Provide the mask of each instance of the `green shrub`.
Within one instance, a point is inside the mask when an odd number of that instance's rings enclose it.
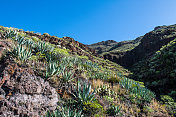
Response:
[[[107,100],[109,102],[113,103],[114,100],[115,99],[109,96],[103,96],[103,99]]]
[[[119,78],[112,76],[109,78],[108,77],[108,82],[113,83],[119,83],[120,82],[120,78]]]
[[[88,60],[88,56],[78,56],[78,58]]]
[[[111,107],[106,110],[106,113],[111,116],[116,116],[120,114],[121,108],[122,107],[118,106],[112,105]]]
[[[62,82],[66,83],[67,82],[71,82],[69,81],[73,80],[73,75],[75,74],[71,71],[67,72],[69,71],[64,71],[62,77]]]
[[[92,101],[94,102],[87,101],[89,102],[84,102],[83,105],[83,113],[91,115],[94,115],[99,112],[103,110],[103,107],[96,101]]]
[[[145,106],[143,108],[144,113],[145,112],[149,112],[150,113],[155,111],[150,107],[146,106]]]
[[[164,104],[165,103],[169,104],[174,103],[174,99],[168,95],[161,95],[160,98],[161,96],[161,100]]]
[[[54,53],[58,54],[56,53],[61,54],[63,55],[66,56],[71,55],[68,53],[69,51],[70,50],[66,49],[55,48],[53,52]]]
[[[169,94],[169,96],[175,97],[174,100],[176,101],[176,91],[171,91]]]
[[[163,103],[166,108],[167,111],[168,109],[169,114],[174,115],[172,116],[176,115],[176,103],[175,103],[173,98],[168,95],[162,95],[160,96],[161,98],[161,103]]]

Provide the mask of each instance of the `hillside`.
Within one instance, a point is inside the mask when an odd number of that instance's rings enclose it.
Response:
[[[129,76],[130,78],[144,82],[145,86],[155,92],[158,100],[159,99],[164,104],[171,110],[170,113],[176,113],[175,108],[176,110],[176,104],[174,100],[176,101],[176,93],[175,91],[176,87],[175,82],[176,84],[176,70],[175,72],[176,66],[175,67],[176,58],[176,52],[175,48],[176,48],[175,42],[176,36],[176,25],[172,25],[168,26],[159,26],[157,27],[152,31],[138,38],[138,43],[135,38],[135,40],[132,40],[137,42],[135,47],[134,45],[133,48],[126,51],[126,46],[130,45],[128,44],[130,43],[124,43],[124,45],[117,48],[118,44],[110,51],[104,52],[103,56],[104,58],[119,64],[127,69],[133,73]],[[98,55],[102,57],[102,54]]]
[[[148,58],[136,63],[136,64],[131,67],[131,71],[133,72],[133,75],[131,75],[131,78],[144,82],[148,88],[155,92],[156,92],[158,98],[161,100],[172,110],[171,113],[175,113],[176,105],[176,103],[174,103],[174,99],[176,102],[176,84],[175,86],[176,80],[176,39],[172,40],[172,41],[165,45],[158,51],[155,54]]]
[[[163,45],[165,45],[171,41],[176,37],[176,25],[171,25],[169,26],[159,26],[157,27],[152,31],[148,33],[147,33],[143,36],[136,38],[135,40],[125,41],[120,42],[112,47],[108,50],[103,53],[99,54],[99,56],[103,56],[106,59],[110,60],[127,68],[128,68],[137,62],[141,60],[146,57],[150,56],[160,49]],[[90,46],[89,46],[90,48],[92,47]],[[94,49],[93,47],[92,49]]]
[[[67,37],[59,38],[46,33],[42,34],[39,34],[14,28],[9,28],[1,26],[0,29],[0,76],[0,116],[4,117],[11,116],[43,116],[47,117],[51,116],[58,117],[72,117],[93,116],[97,117],[102,116],[154,116],[152,115],[161,116],[169,116],[166,108],[155,99],[155,93],[152,92],[144,86],[143,82],[139,82],[128,78],[131,72],[119,65],[110,61],[94,56],[95,52],[85,45],[78,42],[71,38]]]

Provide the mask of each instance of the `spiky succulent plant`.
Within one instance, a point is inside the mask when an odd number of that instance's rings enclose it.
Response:
[[[50,61],[46,67],[46,78],[51,77],[49,76],[57,75],[59,73],[60,69],[59,64],[58,66],[58,62],[54,61],[51,62]]]
[[[6,31],[4,35],[5,37],[6,38],[12,38],[16,36],[17,35],[17,31],[12,29],[10,29]]]
[[[73,75],[75,74],[71,71],[67,72],[69,71],[64,71],[62,77],[62,81],[65,82],[71,82],[69,81],[73,80]]]
[[[18,59],[19,60],[23,62],[30,58],[32,55],[32,53],[30,49],[28,49],[21,45],[17,45],[14,49],[13,48],[12,55]]]
[[[57,110],[54,112],[53,113],[47,112],[45,116],[43,117],[83,117],[82,112],[83,111],[71,110],[70,108],[64,107],[66,108],[62,107],[61,110]]]
[[[155,98],[155,94],[148,89],[144,87],[143,87],[138,83],[133,80],[127,78],[123,78],[120,82],[119,84],[124,88],[128,90],[135,95],[136,95],[136,99],[137,97],[141,97],[144,101],[149,102],[154,98]]]
[[[54,49],[55,48],[51,46],[45,42],[43,42],[39,41],[36,45],[36,47],[37,51],[42,53],[43,54],[47,54],[47,52],[52,52]]]
[[[80,81],[78,81],[76,94],[74,95],[78,102],[82,104],[85,102],[92,101],[96,100],[95,99],[95,89],[92,93],[91,91],[92,89],[91,90],[91,85],[86,83],[82,84],[84,85],[82,87],[81,84],[78,82]]]

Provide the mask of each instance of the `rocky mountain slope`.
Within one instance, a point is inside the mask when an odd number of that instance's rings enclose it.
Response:
[[[174,116],[174,113],[169,113],[168,109],[155,99],[156,95],[151,91],[145,87],[143,82],[136,81],[128,78],[130,76],[131,72],[119,65],[108,60],[94,56],[95,52],[85,45],[78,42],[71,38],[67,37],[59,38],[46,33],[42,35],[13,28],[9,28],[1,26],[0,29],[0,100],[0,116],[4,117],[9,116],[43,116],[47,117],[51,116],[58,117],[72,117],[93,116],[97,117],[102,116],[142,116]]]
[[[128,68],[137,62],[143,59],[143,58],[151,56],[153,54],[160,49],[160,48],[168,43],[174,39],[175,39],[176,35],[176,25],[171,25],[169,26],[159,26],[157,27],[152,31],[148,33],[143,36],[137,38],[137,39],[129,41],[124,41],[120,42],[112,47],[108,50],[103,53],[105,54],[100,54],[100,56],[104,56],[104,58],[110,60],[119,64],[127,68]],[[89,46],[90,48],[92,47],[90,46]],[[92,49],[94,49],[93,47]]]
[[[176,102],[176,84],[175,86],[176,80],[176,39],[174,39],[164,46],[158,51],[153,55],[148,58],[136,63],[136,64],[131,67],[131,71],[133,72],[133,75],[131,75],[131,78],[138,80],[139,80],[145,83],[147,87],[151,89],[152,91],[156,92],[158,98],[164,102],[170,110],[174,110],[170,112],[175,114],[176,104],[174,101],[175,100]]]
[[[175,99],[176,101],[176,93],[175,91],[176,87],[175,82],[176,84],[176,74],[175,70],[176,68],[175,63],[176,53],[175,49],[176,47],[175,43],[176,35],[176,25],[171,25],[169,26],[159,26],[157,27],[152,31],[138,38],[138,44],[131,49],[126,51],[126,50],[125,46],[118,46],[121,48],[117,48],[114,52],[110,51],[105,52],[105,54],[103,54],[104,58],[110,60],[119,64],[126,68],[128,68],[132,73],[133,74],[129,76],[130,78],[144,82],[146,86],[157,94],[157,98],[161,100],[170,108],[171,112],[171,113],[175,113],[176,105],[174,101]],[[114,48],[119,45],[117,43],[117,45],[112,48]],[[124,45],[128,46],[128,42],[127,45],[125,43]],[[102,57],[102,54],[98,55]]]

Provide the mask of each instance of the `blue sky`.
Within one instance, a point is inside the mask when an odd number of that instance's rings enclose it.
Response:
[[[47,32],[51,35],[54,35],[60,37],[67,36],[72,37],[76,40],[82,43],[86,44],[90,44],[102,41],[109,40],[121,41],[126,40],[131,40],[148,32],[152,30],[155,26],[176,24],[176,0],[28,0],[1,0],[0,3],[1,8],[0,19],[0,25],[8,27],[13,27],[23,29],[26,31],[33,31],[43,33]]]

